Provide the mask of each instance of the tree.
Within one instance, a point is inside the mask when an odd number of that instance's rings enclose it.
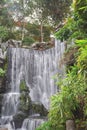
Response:
[[[66,64],[66,73],[64,77],[58,76],[58,87],[60,87],[60,91],[55,95],[53,95],[51,99],[51,103],[50,107],[48,123],[50,122],[52,130],[64,130],[67,128],[64,128],[67,120],[74,120],[76,124],[76,130],[85,129],[83,130],[87,129],[86,125],[87,119],[87,28],[83,28],[86,26],[82,26],[86,24],[87,24],[87,0],[74,0],[74,10],[72,13],[71,17],[68,18],[64,26],[60,29],[58,35],[57,33],[58,38],[65,40],[67,40],[70,38],[71,40],[75,38],[74,44],[70,46],[69,44],[69,46],[65,53],[64,64],[66,59],[67,60],[66,63],[68,62],[70,64]],[[39,130],[45,130],[49,130],[51,129],[47,126],[50,124],[44,124],[42,128],[41,126]],[[81,40],[76,40],[76,39],[80,39]],[[83,33],[84,30],[84,35]],[[59,81],[60,78],[60,83]],[[81,11],[82,9],[82,13]],[[78,34],[78,38],[77,36]]]
[[[57,24],[64,19],[65,16],[66,18],[66,15],[69,11],[72,0],[44,0],[42,4],[43,7],[45,11],[45,14],[51,17],[55,25]]]
[[[69,6],[71,2],[71,0],[67,1],[68,0],[43,0],[45,1],[41,0],[34,0],[33,2],[33,6],[32,6],[34,9],[34,13],[31,15],[35,15],[33,18],[40,24],[41,28],[41,42],[43,42],[44,35],[43,32],[43,26],[47,24],[52,25],[56,25],[64,19],[65,15],[69,10]]]
[[[87,33],[87,28],[86,30],[87,24],[87,0],[82,0],[84,1],[81,0],[77,1],[79,0],[74,0],[74,7],[75,17],[78,21],[79,19],[79,26],[82,32],[85,33],[83,32]]]
[[[62,26],[63,27],[59,29],[56,34],[57,38],[63,40],[68,40],[69,42],[70,43],[72,39],[74,40],[78,39],[82,39],[87,37],[87,27],[86,29],[87,25],[87,0],[81,1],[83,0],[72,0],[74,1],[72,5],[71,17],[70,15],[67,19],[66,17],[66,20],[65,24]]]
[[[2,0],[0,2],[0,38],[2,42],[8,40],[11,36],[11,38],[15,37],[13,35],[13,29],[14,23],[11,13],[8,8],[9,8],[9,4],[8,1]]]
[[[13,24],[13,19],[11,13],[11,11],[10,13],[8,9],[9,7],[8,2],[7,4],[5,0],[1,0],[0,3],[0,25],[3,26],[4,26],[10,29],[11,31]]]
[[[28,11],[32,11],[30,9],[32,1],[30,4],[30,0],[16,0],[18,1],[14,1],[11,3],[10,10],[11,12],[12,10],[12,14],[14,18],[14,20],[20,22],[21,24],[20,29],[21,27],[21,40],[23,40],[25,31],[25,27],[26,17],[29,16],[30,12]]]
[[[45,10],[43,4],[44,6],[44,1],[42,0],[34,0],[32,4],[32,10],[33,10],[31,15],[31,19],[32,17],[33,21],[36,21],[33,23],[38,23],[36,24],[40,25],[40,38],[41,36],[40,41],[43,42],[44,40],[44,35],[43,30],[43,26],[49,24],[49,19],[47,14]]]

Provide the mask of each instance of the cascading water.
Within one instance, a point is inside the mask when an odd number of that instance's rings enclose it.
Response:
[[[26,84],[29,89],[30,92],[29,95],[31,99],[31,101],[37,104],[43,104],[43,106],[47,109],[49,109],[49,100],[50,96],[57,92],[57,87],[56,87],[54,79],[52,78],[55,74],[63,72],[59,65],[59,62],[64,51],[64,44],[59,41],[56,40],[55,43],[55,47],[44,51],[34,50],[30,49],[16,48],[9,48],[8,51],[8,80],[8,86],[10,89],[10,91],[4,95],[2,111],[1,122],[2,125],[8,123],[17,112],[18,111],[18,107],[20,94],[20,84],[23,79],[25,80]],[[29,119],[25,119],[23,124],[23,128],[21,129],[30,130],[35,130],[36,127],[42,122],[44,122],[44,120],[31,118]],[[28,129],[26,126],[27,122],[28,124]]]
[[[41,124],[45,122],[45,120],[44,119],[40,119],[30,118],[29,119],[25,119],[22,126],[22,130],[35,130],[35,128],[36,128]]]
[[[1,116],[1,120],[0,121],[1,125],[8,124],[10,125],[6,125],[6,127],[10,128],[11,130],[11,128],[10,124],[8,123],[12,121],[13,117],[16,113],[17,111],[17,107],[18,103],[19,99],[18,101],[20,95],[19,90],[19,88],[13,83],[15,79],[14,75],[14,71],[15,65],[14,67],[15,63],[14,65],[15,61],[15,55],[16,54],[12,53],[12,57],[11,57],[8,58],[9,62],[9,67],[11,67],[11,71],[7,73],[11,74],[10,75],[10,79],[11,78],[9,86],[10,86],[10,90],[5,94],[4,93],[3,103]],[[11,64],[10,58],[12,59],[12,63]],[[8,74],[7,76],[9,76]]]

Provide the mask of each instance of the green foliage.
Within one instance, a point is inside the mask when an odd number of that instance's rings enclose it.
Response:
[[[50,123],[52,122],[48,121],[42,124],[42,125],[35,129],[38,130],[55,130],[53,129],[58,130],[65,130],[65,127],[61,125],[58,127],[54,127],[53,124]],[[58,123],[58,122],[57,121],[57,123]]]
[[[87,45],[87,39],[83,39],[85,40],[76,40],[75,43],[79,46],[81,47]]]
[[[67,74],[65,79],[60,83],[60,92],[57,94],[53,96],[52,95],[51,102],[51,106],[49,114],[49,118],[51,122],[51,124],[52,124],[58,128],[58,127],[63,126],[64,126],[65,123],[67,119],[73,119],[75,120],[76,118],[83,119],[84,115],[84,114],[87,109],[86,110],[84,109],[86,104],[84,104],[85,100],[87,98],[86,94],[87,94],[85,90],[87,89],[87,85],[85,84],[87,84],[83,76],[82,76],[76,73],[79,71],[76,72],[77,69],[74,66],[73,69]]]
[[[60,79],[60,81],[58,76],[58,83],[57,83],[60,89],[59,93],[55,95],[52,96],[51,101],[51,107],[49,113],[49,119],[54,128],[55,128],[56,125],[57,129],[60,125],[64,126],[67,119],[74,119],[75,121],[79,120],[79,122],[77,124],[78,126],[80,121],[83,122],[85,121],[84,125],[86,123],[87,109],[87,40],[77,40],[76,42],[79,47],[76,59],[76,61],[75,65],[70,68],[70,66],[67,73],[64,79]]]
[[[67,40],[69,38],[73,31],[73,28],[76,26],[72,23],[74,23],[73,19],[71,18],[69,19],[68,19],[66,23],[59,31],[55,33],[55,35],[57,38],[58,39],[62,40],[60,41]]]
[[[33,38],[29,37],[25,37],[22,42],[23,44],[24,45],[29,46],[33,43],[35,42]]]
[[[10,28],[10,32],[11,34],[11,30],[13,26],[14,21],[11,14],[12,14],[12,9],[10,13],[9,10],[10,6],[8,5],[10,5],[8,0],[7,1],[5,0],[1,0],[0,3],[0,26],[3,26],[8,28],[9,30]]]
[[[6,27],[0,26],[0,37],[2,40],[3,41],[7,39],[9,34],[8,29]]]
[[[0,69],[0,77],[3,77],[5,75],[5,71],[1,68]]]
[[[28,23],[25,27],[30,35],[36,35],[36,36],[40,35],[39,25],[32,23],[34,24]]]
[[[41,28],[39,24],[35,23],[31,24],[32,23],[28,23],[25,27],[28,32],[27,34],[26,32],[27,38],[29,36],[30,38],[30,36],[36,41],[40,41],[40,36],[41,38],[40,34],[41,36],[41,29],[40,31]],[[46,40],[46,42],[50,40],[50,34],[52,30],[53,32],[53,27],[48,25],[47,26],[43,25],[43,37],[45,42]]]
[[[58,39],[62,40],[60,41],[66,40],[71,41],[72,39],[76,40],[74,39],[82,39],[86,37],[87,35],[85,32],[81,32],[81,27],[80,29],[81,25],[80,27],[81,21],[82,20],[78,20],[78,21],[73,18],[68,18],[65,24],[60,30],[55,33],[55,35],[57,38]]]
[[[75,41],[75,46],[77,46],[78,50],[75,57],[75,62],[74,66],[67,68],[68,71],[63,80],[61,79],[58,83],[60,89],[59,93],[51,97],[51,106],[49,114],[49,119],[52,125],[53,123],[54,125],[54,129],[60,125],[64,125],[67,119],[74,119],[77,123],[78,128],[79,130],[81,126],[82,127],[86,125],[87,115],[87,28],[86,30],[87,22],[87,0],[75,0],[74,5],[74,9],[73,13],[72,18],[68,18],[67,21],[63,27],[55,34],[58,39],[65,40],[70,40],[74,39]],[[58,120],[58,124],[57,122]],[[76,39],[78,40],[75,40]],[[58,78],[59,80],[59,77]]]
[[[38,130],[51,130],[51,128],[49,122],[46,122],[44,123],[40,126],[37,128],[35,129]]]
[[[60,0],[62,1],[58,0],[44,0],[43,4],[42,5],[43,8],[44,6],[43,10],[44,10],[46,15],[45,16],[47,15],[51,17],[54,22],[55,25],[56,23],[56,25],[61,21],[62,21],[68,12],[70,8],[69,9],[71,2],[71,0],[67,1],[68,0]]]
[[[54,130],[52,127],[51,123],[48,121],[42,124],[42,125],[35,129],[38,130]]]
[[[14,38],[14,34],[10,31],[9,30],[8,28],[4,26],[0,26],[0,38],[2,41],[3,42],[7,41],[9,39]]]
[[[87,37],[87,28],[86,30],[87,24],[87,2],[86,0],[82,1],[82,0],[77,1],[79,0],[75,0],[75,2],[73,4],[73,9],[72,14],[68,19],[67,17],[67,21],[66,21],[64,26],[60,29],[59,30],[56,34],[55,34],[58,39],[63,40],[69,40],[71,41],[73,39],[82,39],[86,37]]]
[[[87,0],[78,0],[80,1],[76,0],[75,0],[74,7],[76,13],[78,14],[79,18],[84,19],[82,20],[87,20]]]
[[[21,91],[26,91],[27,93],[28,89],[24,80],[22,82],[21,80],[20,87],[20,91],[23,92]]]
[[[86,73],[87,69],[87,44],[84,48],[84,46],[79,49],[79,55],[77,60],[78,62],[78,64],[77,64],[80,70],[80,72],[84,74],[84,76],[87,76],[87,71]]]
[[[74,10],[76,17],[77,20],[80,20],[79,25],[81,31],[87,33],[87,28],[86,30],[87,24],[87,0],[82,0],[84,1],[81,0],[77,1],[79,0],[75,0],[74,5]]]
[[[17,40],[21,40],[21,31],[20,30],[16,30],[15,32],[14,30],[14,39]]]

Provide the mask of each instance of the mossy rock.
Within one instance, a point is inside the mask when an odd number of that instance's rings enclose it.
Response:
[[[23,123],[24,119],[27,118],[27,114],[24,113],[20,111],[20,112],[17,113],[13,118],[13,120],[15,124],[15,128],[18,129],[16,128],[21,128]]]
[[[31,100],[29,96],[29,89],[26,85],[25,81],[23,79],[20,84],[20,96],[19,100],[20,98],[19,110],[20,110],[25,113],[28,113],[30,108],[31,102]]]
[[[47,116],[48,112],[45,107],[41,104],[32,104],[32,113],[39,113],[41,117],[42,116]]]
[[[26,91],[25,92],[29,93],[29,89],[26,85],[26,83],[23,79],[20,84],[20,92]]]
[[[20,97],[20,99],[19,110],[23,111],[24,113],[28,113],[30,109],[31,104],[31,100],[28,94],[27,96],[25,92],[25,94],[22,93]]]

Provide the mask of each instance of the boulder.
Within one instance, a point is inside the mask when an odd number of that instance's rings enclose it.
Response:
[[[27,116],[29,116],[24,113],[20,111],[21,112],[19,112],[13,117],[13,121],[15,125],[16,130],[17,128],[21,128],[22,126],[22,124],[25,118],[27,118]]]
[[[22,43],[21,41],[18,41],[11,39],[7,41],[8,46],[11,47],[21,47]]]
[[[10,39],[6,42],[5,43],[1,43],[1,45],[0,45],[3,51],[6,51],[8,47],[21,47],[22,43],[21,41],[17,41],[12,39]]]
[[[43,116],[47,116],[48,112],[47,109],[42,105],[44,104],[36,104],[32,102],[30,112],[29,110],[29,114],[40,114],[38,115],[45,117]]]

